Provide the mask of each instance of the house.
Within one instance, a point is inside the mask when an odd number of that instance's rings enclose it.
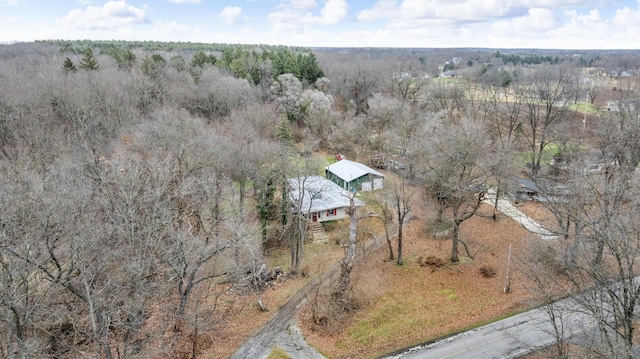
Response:
[[[309,176],[305,177],[293,178],[288,179],[290,189],[289,194],[289,198],[292,204],[292,210],[297,213],[301,213],[312,222],[322,222],[340,219],[349,217],[346,211],[350,204],[350,198],[348,192],[333,182],[321,176]],[[355,206],[363,206],[364,204],[360,199],[354,198]]]
[[[520,178],[516,180],[516,188],[514,194],[516,201],[532,201],[558,203],[566,202],[571,192],[567,185],[557,182],[546,180],[533,181],[529,179]]]
[[[373,190],[382,188],[384,175],[381,173],[363,164],[357,162],[344,159],[326,167],[326,178],[332,181],[345,190],[351,190],[355,188],[357,190]]]
[[[442,78],[455,78],[457,75],[456,71],[452,70],[448,70],[442,72],[439,77]]]
[[[630,113],[635,112],[637,103],[637,99],[626,99],[621,101],[617,100],[607,101],[607,110],[613,112],[620,112],[623,110]]]

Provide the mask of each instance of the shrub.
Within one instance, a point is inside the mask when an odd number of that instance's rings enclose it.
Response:
[[[492,278],[496,276],[496,269],[490,266],[482,266],[479,270],[480,273],[483,277],[488,278]]]

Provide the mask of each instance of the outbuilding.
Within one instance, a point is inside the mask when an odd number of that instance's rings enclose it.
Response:
[[[350,191],[354,189],[367,191],[381,189],[383,186],[383,174],[363,164],[350,160],[344,159],[324,168],[326,171],[326,178],[335,183],[343,189]]]

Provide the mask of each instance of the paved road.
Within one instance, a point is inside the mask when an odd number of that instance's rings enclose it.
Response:
[[[542,309],[535,309],[527,312],[431,343],[408,349],[403,352],[383,357],[389,359],[460,359],[517,358],[555,343],[552,325],[546,312]],[[570,309],[576,305],[570,298],[557,303],[558,309],[563,311],[565,336],[575,337],[581,335],[586,335],[584,329],[592,327],[592,322],[587,315]]]

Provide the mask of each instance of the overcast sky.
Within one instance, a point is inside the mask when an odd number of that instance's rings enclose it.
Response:
[[[141,40],[293,45],[315,47],[468,47],[515,48],[602,49],[640,49],[640,0],[344,0],[46,0],[0,0],[0,43],[47,39]]]

